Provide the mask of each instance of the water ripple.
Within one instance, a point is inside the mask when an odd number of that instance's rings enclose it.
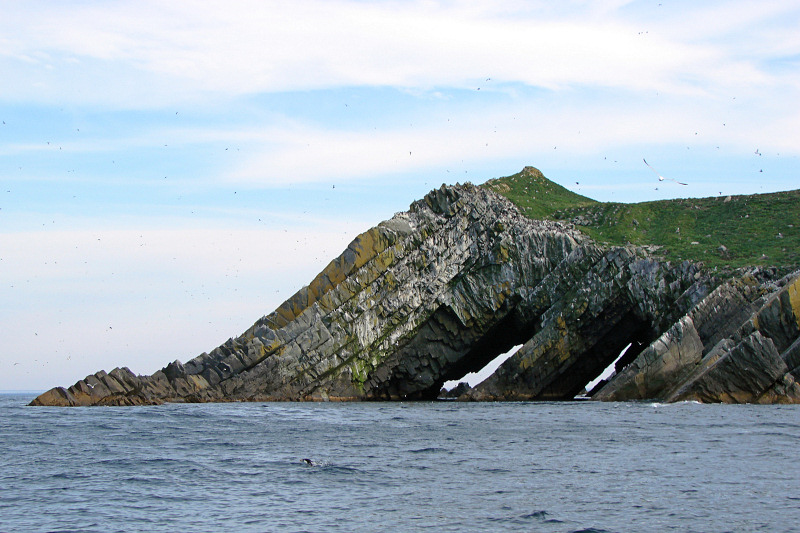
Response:
[[[0,531],[164,532],[179,531],[323,531],[340,532],[388,530],[454,532],[477,530],[567,532],[654,531],[800,531],[800,491],[797,487],[796,449],[800,439],[800,409],[796,406],[708,406],[693,404],[506,403],[300,404],[178,404],[153,407],[64,409],[24,407],[31,397],[0,395]],[[302,462],[311,457],[315,467]]]

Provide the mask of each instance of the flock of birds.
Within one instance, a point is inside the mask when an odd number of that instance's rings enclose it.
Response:
[[[688,186],[688,183],[672,178],[661,175],[651,164],[647,162],[646,158],[642,158],[643,162],[655,175],[658,179],[659,182],[669,181],[674,183],[680,186]],[[757,156],[762,156],[762,154],[758,148],[753,152]],[[8,127],[6,122],[4,119],[2,122],[2,127]],[[487,83],[493,80],[490,78],[485,78]],[[87,384],[90,388],[94,388],[94,384]],[[333,184],[330,188],[334,189],[337,187]],[[75,131],[79,132],[81,130],[77,127]],[[6,192],[11,194],[12,190],[7,190]],[[409,151],[409,155],[413,155],[411,151]],[[576,185],[580,185],[580,183],[576,181]],[[20,363],[14,363],[14,366],[18,365]],[[67,172],[74,172],[74,170],[70,170]],[[477,89],[478,90],[482,89],[479,86]],[[48,140],[47,144],[50,145],[51,144]],[[263,222],[260,218],[258,222]],[[225,148],[226,152],[229,148]],[[168,177],[164,176],[164,180]],[[2,207],[0,207],[0,211],[2,211]],[[297,244],[301,244],[299,240]],[[304,460],[309,464],[308,460]],[[60,145],[58,149],[61,149]],[[116,163],[113,160],[112,163]],[[236,194],[235,190],[233,194]],[[22,167],[19,168],[22,170]],[[174,113],[177,115],[178,113]],[[167,146],[166,144],[163,146]],[[449,170],[446,172],[450,172]],[[192,213],[194,214],[194,210]],[[462,162],[463,165],[463,159]]]

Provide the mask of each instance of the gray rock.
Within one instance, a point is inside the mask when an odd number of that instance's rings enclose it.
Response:
[[[674,395],[669,397],[667,401],[689,401],[737,403],[754,403],[766,392],[774,386],[787,372],[788,368],[779,355],[771,339],[764,337],[759,331],[755,331],[723,354],[710,360],[699,374]]]

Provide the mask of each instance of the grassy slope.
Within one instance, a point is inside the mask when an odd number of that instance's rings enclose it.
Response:
[[[483,186],[505,196],[521,209],[526,216],[533,219],[552,219],[555,212],[568,208],[602,205],[594,200],[577,194],[549,180],[537,169],[533,167],[526,167],[521,172],[511,176],[489,180]]]
[[[527,166],[521,173],[489,181],[484,186],[506,196],[530,218],[542,218],[577,222],[578,228],[597,241],[614,245],[632,244],[662,246],[660,252],[669,260],[687,260],[701,261],[710,267],[731,268],[750,266],[775,266],[788,269],[800,266],[800,190],[756,195],[668,200],[630,204],[598,202],[574,193],[548,180],[536,169]]]

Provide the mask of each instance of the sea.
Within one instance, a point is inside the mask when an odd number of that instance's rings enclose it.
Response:
[[[35,394],[0,394],[0,532],[438,532],[701,532],[800,531],[800,406],[780,406],[573,402],[545,403],[464,403],[448,401],[401,403],[260,403],[168,404],[159,406],[62,408],[28,407]]]

